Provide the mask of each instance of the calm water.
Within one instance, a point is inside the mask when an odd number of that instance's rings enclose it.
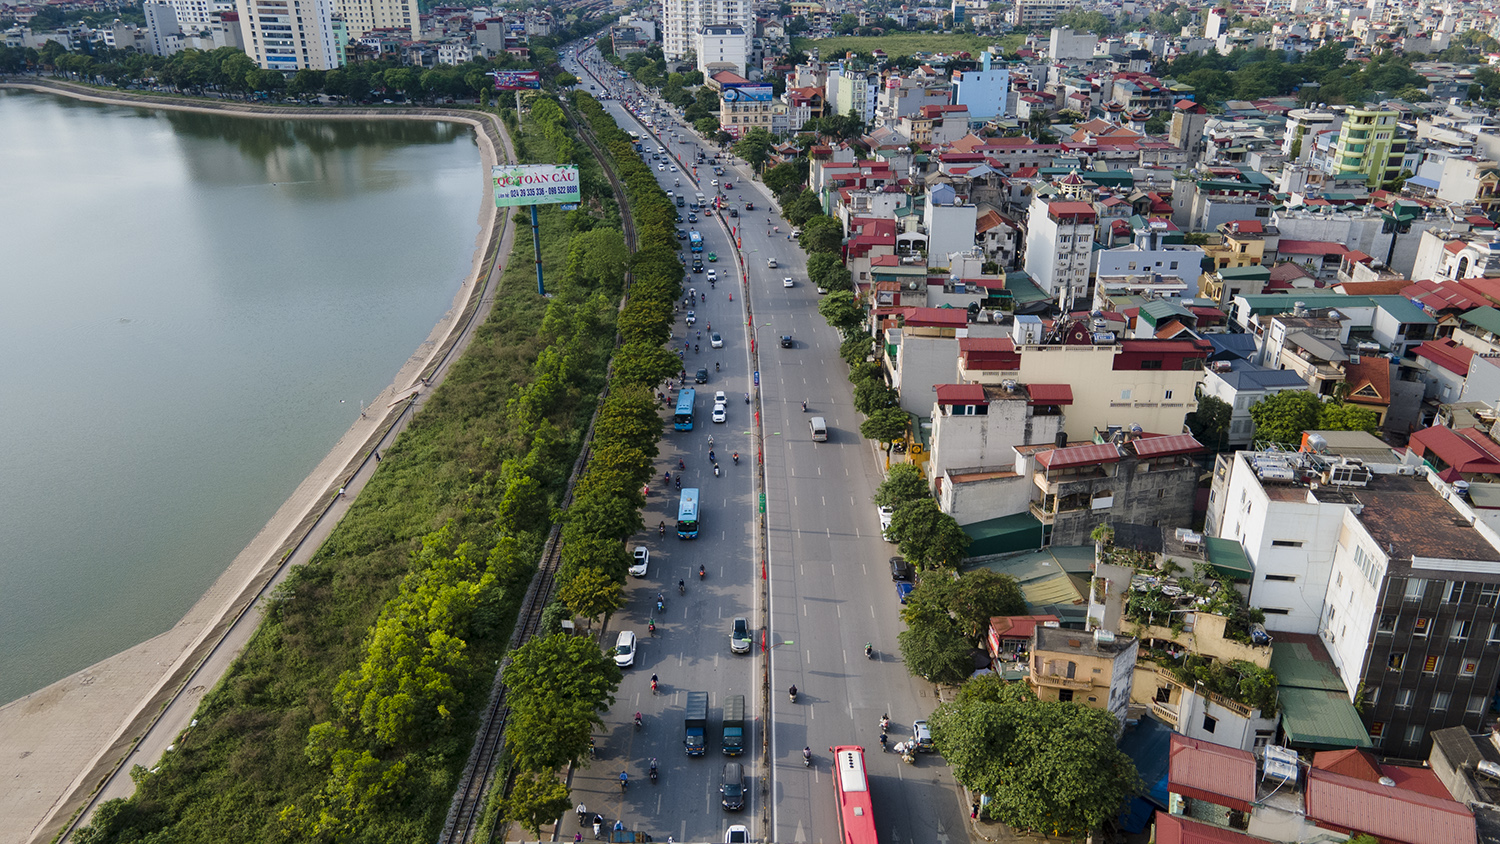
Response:
[[[392,377],[447,309],[470,267],[484,181],[471,131],[451,124],[270,121],[97,106],[44,95],[0,91],[0,703],[18,697],[169,628],[217,577]]]

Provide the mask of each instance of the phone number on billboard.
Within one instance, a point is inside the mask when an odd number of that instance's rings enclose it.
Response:
[[[514,188],[505,190],[505,194],[512,197],[525,196],[566,195],[573,195],[579,192],[577,187],[550,187],[546,188]]]

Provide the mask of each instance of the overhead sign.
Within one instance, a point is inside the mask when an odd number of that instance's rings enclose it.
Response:
[[[722,93],[722,97],[725,102],[769,102],[774,99],[773,90],[770,86],[756,86],[752,87],[726,88]]]
[[[496,90],[504,90],[508,91],[532,89],[537,89],[541,88],[540,72],[532,69],[527,71],[492,71],[488,74],[494,78],[494,86]]]
[[[575,165],[497,165],[491,168],[496,207],[508,207],[563,203],[579,203],[581,199],[579,168]]]

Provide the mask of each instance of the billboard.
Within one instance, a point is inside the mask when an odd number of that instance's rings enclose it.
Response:
[[[496,207],[508,207],[563,203],[579,203],[581,199],[579,171],[577,165],[497,165],[491,168]]]
[[[720,97],[726,102],[770,102],[774,100],[773,89],[769,86],[745,86],[747,87],[729,88],[724,89]]]
[[[528,71],[492,71],[488,74],[494,78],[494,86],[496,90],[511,91],[529,89],[537,89],[541,87],[539,71],[530,70]]]

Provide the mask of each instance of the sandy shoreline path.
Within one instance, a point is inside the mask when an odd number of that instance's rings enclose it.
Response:
[[[286,108],[187,100],[129,92],[104,91],[49,79],[0,80],[0,86],[52,93],[105,104],[284,119],[349,120],[441,120],[474,126],[481,155],[483,192],[472,269],[448,311],[361,418],[357,420],[208,590],[170,630],[0,708],[0,844],[47,841],[69,826],[75,814],[109,798],[129,796],[134,787],[127,773],[135,763],[151,768],[188,725],[203,695],[217,683],[259,624],[258,598],[277,584],[289,568],[309,560],[376,468],[373,452],[386,447],[416,413],[488,313],[502,268],[501,259],[509,254],[515,230],[493,205],[489,174],[501,148],[507,161],[514,161],[513,145],[499,117],[478,111],[419,109]]]

